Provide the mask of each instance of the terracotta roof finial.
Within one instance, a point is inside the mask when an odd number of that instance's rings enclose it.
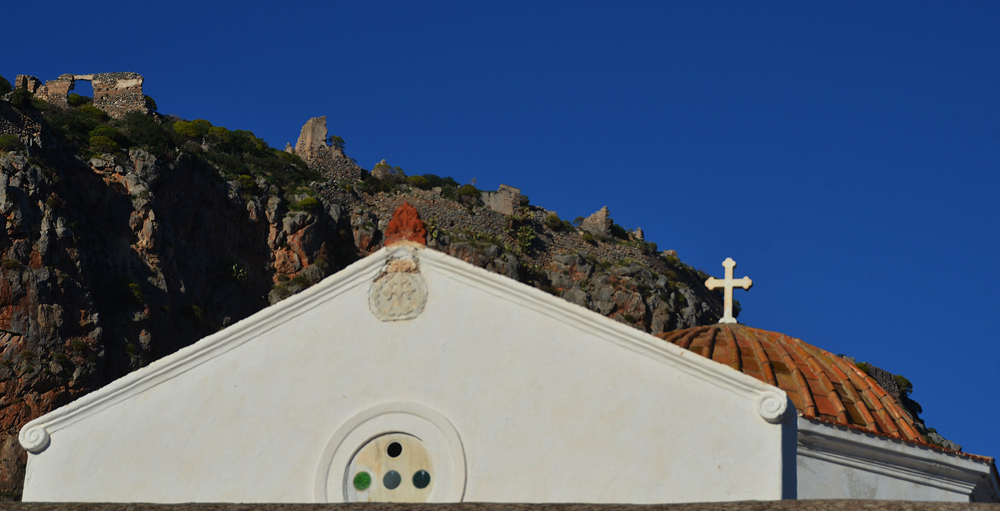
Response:
[[[426,229],[423,222],[419,217],[419,214],[416,208],[404,201],[395,211],[385,231],[385,246],[389,246],[403,242],[411,242],[426,245]]]
[[[705,284],[709,289],[724,288],[724,315],[719,321],[719,323],[737,323],[736,319],[732,316],[733,290],[734,287],[740,287],[747,290],[752,286],[752,282],[750,278],[746,276],[738,280],[733,280],[733,270],[736,265],[734,260],[727,257],[722,264],[725,268],[725,278],[721,280],[710,277],[706,280]]]

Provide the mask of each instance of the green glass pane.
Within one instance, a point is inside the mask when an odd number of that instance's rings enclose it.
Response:
[[[354,477],[353,484],[357,491],[364,491],[369,488],[371,483],[372,479],[371,475],[367,472],[360,472]]]
[[[416,488],[421,489],[426,488],[430,484],[431,476],[427,471],[423,470],[418,470],[414,475],[412,480],[413,484]]]

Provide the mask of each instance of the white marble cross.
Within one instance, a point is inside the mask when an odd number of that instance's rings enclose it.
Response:
[[[710,277],[706,280],[705,284],[709,289],[724,288],[724,315],[719,321],[719,323],[737,323],[736,319],[732,316],[733,292],[733,287],[741,287],[747,291],[753,284],[750,278],[745,276],[741,279],[737,280],[733,280],[733,270],[736,265],[734,260],[727,257],[722,264],[725,268],[725,278],[721,280]]]

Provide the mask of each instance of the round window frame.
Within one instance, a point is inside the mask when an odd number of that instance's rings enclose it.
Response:
[[[370,441],[385,434],[398,433],[414,436],[425,444],[434,459],[436,476],[434,489],[426,502],[462,502],[466,484],[466,460],[463,446],[457,430],[443,415],[423,405],[410,402],[393,402],[375,406],[353,416],[342,424],[331,437],[324,449],[319,462],[314,487],[314,497],[316,503],[346,502],[346,479],[348,466],[358,451]]]

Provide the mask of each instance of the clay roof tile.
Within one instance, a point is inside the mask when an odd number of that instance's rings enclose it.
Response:
[[[785,391],[800,413],[805,417],[859,429],[918,444],[927,445],[914,426],[913,419],[869,376],[844,359],[798,339],[776,333],[736,324],[719,324],[675,331],[658,335],[662,339],[738,370]]]

